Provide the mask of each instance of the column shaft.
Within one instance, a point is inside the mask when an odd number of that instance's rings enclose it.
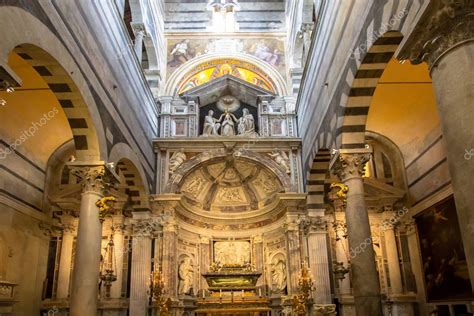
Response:
[[[391,294],[402,294],[403,290],[400,266],[396,239],[395,234],[393,227],[390,227],[385,230],[384,236],[389,273]]]
[[[335,171],[347,187],[348,189],[346,197],[347,203],[345,214],[350,251],[353,292],[355,301],[356,313],[359,316],[369,315],[374,316],[383,315],[381,302],[380,291],[379,278],[376,267],[375,254],[372,243],[371,233],[369,219],[365,201],[363,174],[365,169],[365,164],[370,158],[370,153],[362,151],[359,153],[340,153],[335,164]]]
[[[347,240],[344,236],[346,235],[346,228],[344,222],[338,221],[336,224],[336,234],[339,239],[336,242],[336,258],[337,262],[342,262],[344,267],[344,268],[348,268],[349,264],[348,260],[349,252],[348,244]],[[351,295],[350,275],[346,274],[344,279],[339,282],[339,291],[340,295]]]
[[[93,316],[97,315],[99,274],[101,250],[102,226],[99,220],[99,210],[95,203],[103,196],[95,191],[84,191],[82,195],[79,219],[74,266],[73,281],[71,293],[70,308],[70,316],[82,316],[84,315]]]
[[[474,120],[474,108],[473,104],[474,94],[474,43],[470,42],[453,49],[444,56],[432,71],[432,76],[443,133],[447,149],[447,155],[457,212],[471,283],[474,284],[474,245],[472,241],[474,237],[474,212],[471,211],[474,204],[474,196],[467,188],[472,185],[472,176],[474,172],[474,133],[472,127]]]
[[[202,236],[200,240],[200,274],[208,272],[208,269],[210,265],[210,241],[208,237],[204,237]],[[208,286],[208,285],[204,277],[200,276],[200,289],[203,290],[207,290]]]
[[[170,223],[164,226],[163,235],[163,269],[162,267],[164,281],[165,285],[168,290],[169,296],[173,297],[177,297],[177,265],[178,267],[176,250],[177,248],[177,233],[175,224]]]
[[[57,299],[67,299],[69,295],[70,280],[72,259],[72,254],[74,238],[72,231],[64,230],[62,238],[61,251],[61,255],[59,265],[57,287]]]

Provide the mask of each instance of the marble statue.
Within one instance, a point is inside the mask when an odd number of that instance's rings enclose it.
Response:
[[[250,111],[246,108],[244,108],[242,117],[239,119],[238,128],[238,134],[241,135],[253,135],[255,132],[255,124],[253,115],[248,112]]]
[[[285,172],[289,174],[291,172],[290,165],[290,161],[288,155],[283,151],[278,151],[276,148],[270,155],[275,161],[276,163],[282,167],[285,171]]]
[[[191,294],[191,292],[193,285],[194,270],[192,265],[191,258],[187,257],[182,260],[182,261],[179,266],[178,273],[179,282],[178,287],[178,294],[181,295],[187,295]]]
[[[221,126],[218,119],[214,118],[214,111],[210,110],[204,120],[204,124],[202,136],[214,136],[219,135],[218,131]]]
[[[234,121],[236,122],[238,121],[236,117],[231,113],[228,111],[224,111],[226,112],[220,116],[219,121],[223,119],[221,131],[221,135],[224,136],[235,136],[235,132]]]
[[[286,282],[286,265],[283,259],[282,260],[281,258],[276,261],[272,263],[271,274],[272,272],[272,280],[273,292],[278,293],[283,293],[287,285]]]
[[[179,150],[181,151],[174,152],[169,161],[169,169],[170,173],[174,173],[180,165],[181,165],[185,162],[187,158],[185,152],[184,154],[183,149]]]

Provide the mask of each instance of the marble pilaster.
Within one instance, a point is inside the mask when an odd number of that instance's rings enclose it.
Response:
[[[204,236],[200,236],[199,254],[200,260],[200,268],[201,274],[204,273],[208,272],[209,267],[211,262],[210,253],[210,237]],[[208,285],[205,279],[201,276],[200,279],[200,289],[202,290],[206,290],[208,289]]]
[[[112,217],[112,229],[114,246],[116,261],[116,271],[117,281],[113,282],[110,290],[110,298],[120,298],[122,293],[123,266],[123,257],[126,251],[127,251],[124,247],[124,216],[121,214],[117,214]]]
[[[331,304],[331,290],[330,275],[327,241],[326,221],[321,217],[310,217],[310,226],[307,233],[308,243],[308,252],[309,266],[315,286],[315,290],[313,293],[313,299],[316,304]]]
[[[342,263],[344,268],[348,268],[349,264],[348,259],[349,254],[348,253],[347,230],[346,226],[345,221],[341,220],[336,220],[334,224],[334,228],[336,232],[336,258],[337,262]],[[349,274],[346,274],[344,279],[339,281],[339,295],[344,296],[351,295],[351,289],[350,278]]]
[[[262,272],[263,274],[264,266],[264,259],[263,240],[263,236],[261,235],[257,235],[253,237],[254,255],[255,260],[254,258],[255,266],[256,270]],[[265,277],[261,277],[257,282],[257,284],[256,284],[258,288],[262,288],[263,292],[264,278]]]
[[[149,288],[148,288],[151,272],[151,255],[153,226],[150,220],[150,212],[135,212],[133,215],[133,224],[132,249],[130,299],[130,314],[137,316],[144,316],[148,315],[148,303],[149,299],[148,292]]]
[[[299,228],[298,224],[294,218],[288,217],[286,224],[286,239],[287,247],[288,277],[287,288],[288,294],[292,295],[297,293],[298,287],[298,279],[302,264],[299,234]]]
[[[351,267],[355,305],[357,315],[382,315],[382,311],[379,280],[376,267],[375,254],[372,244],[372,240],[368,214],[365,201],[363,176],[366,162],[370,159],[370,152],[350,153],[344,153],[340,152],[336,158],[334,165],[334,172],[348,188],[347,196],[347,203],[345,211],[346,217],[347,232],[350,249],[351,263]]]
[[[177,255],[176,251],[177,247],[177,237],[178,227],[175,218],[171,215],[163,224],[163,248],[162,269],[164,280],[165,286],[168,291],[168,295],[171,297],[177,297],[177,290],[178,270]]]

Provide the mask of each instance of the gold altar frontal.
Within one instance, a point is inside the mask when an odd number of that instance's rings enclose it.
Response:
[[[225,296],[220,296],[220,293],[214,293],[210,296],[203,299],[202,298],[197,301],[197,308],[195,312],[197,316],[209,316],[213,315],[226,316],[236,315],[257,316],[270,315],[270,300],[266,298],[252,295],[252,293],[245,293],[243,297],[239,292],[236,295],[227,293]]]

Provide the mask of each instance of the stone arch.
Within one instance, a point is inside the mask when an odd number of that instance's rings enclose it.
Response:
[[[17,30],[14,32],[5,32],[0,50],[0,65],[8,70],[7,61],[12,50],[30,64],[45,81],[57,98],[66,115],[74,137],[77,160],[86,161],[107,161],[107,149],[104,130],[98,109],[87,82],[76,63],[71,53],[48,27],[23,9],[9,6],[0,8],[0,18],[5,28]]]
[[[307,207],[308,213],[324,212],[326,208],[325,204],[326,188],[326,182],[327,174],[329,170],[329,166],[331,157],[331,153],[328,149],[322,148],[317,153],[312,163],[307,180]]]
[[[341,149],[355,149],[364,148],[365,144],[365,131],[368,112],[379,80],[398,47],[404,36],[399,31],[388,31],[376,40],[366,54],[358,68],[351,86],[345,107],[342,110],[342,125],[337,129],[337,137]]]
[[[288,95],[290,94],[284,79],[280,73],[271,65],[263,61],[252,55],[240,53],[231,53],[227,54],[207,54],[196,57],[180,66],[180,67],[173,72],[167,81],[165,89],[165,95],[171,96],[176,94],[177,87],[184,78],[188,76],[193,69],[201,64],[219,59],[233,59],[253,64],[264,72],[272,79],[275,86],[276,93],[281,96]]]
[[[256,162],[266,168],[276,176],[280,182],[285,192],[296,192],[296,188],[291,182],[290,178],[281,168],[277,163],[268,156],[243,149],[241,150],[236,150],[233,154],[229,153],[224,150],[214,150],[197,155],[182,164],[178,170],[170,177],[164,191],[166,193],[178,193],[181,185],[186,176],[204,164],[204,163],[219,159],[232,159],[232,157],[236,159],[247,159],[251,161]]]
[[[125,191],[125,194],[129,196],[129,202],[131,207],[135,210],[148,209],[149,205],[148,197],[150,193],[151,188],[143,168],[139,161],[139,159],[129,146],[123,143],[119,143],[113,147],[110,153],[110,161],[114,163],[116,166],[115,170],[120,178],[121,186]]]

